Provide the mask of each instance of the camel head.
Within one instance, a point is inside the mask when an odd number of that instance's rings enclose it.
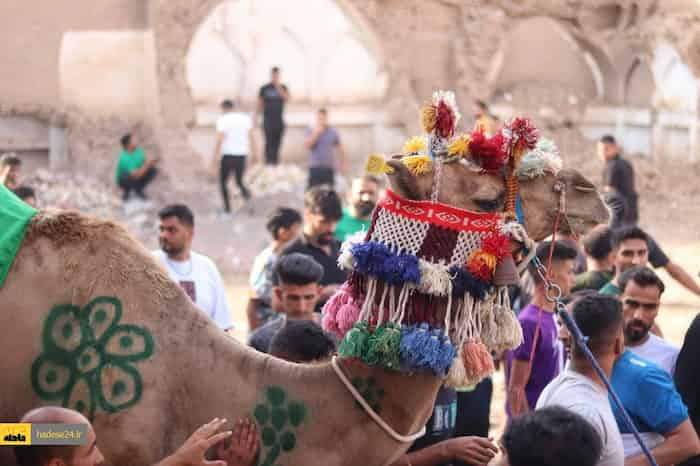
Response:
[[[549,173],[533,178],[521,176],[519,180],[519,190],[522,202],[524,226],[530,237],[537,241],[551,235],[560,200],[560,194],[554,186],[558,183],[565,187],[565,201],[566,215],[560,222],[567,221],[576,233],[585,234],[596,225],[608,221],[608,212],[594,184],[574,169],[563,169],[556,175]],[[443,163],[438,200],[441,203],[467,210],[479,212],[500,212],[504,210],[505,194],[505,180],[501,173],[483,172],[462,161]],[[412,200],[430,200],[435,176],[433,170],[417,175],[412,174],[401,161],[402,155],[395,155],[387,162],[394,172],[387,174],[390,187],[397,195]]]

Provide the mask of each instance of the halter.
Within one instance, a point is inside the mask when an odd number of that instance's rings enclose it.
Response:
[[[335,355],[331,361],[332,368],[345,387],[352,395],[356,402],[358,402],[369,416],[382,430],[399,443],[412,443],[419,438],[425,435],[426,427],[424,426],[417,432],[411,435],[405,436],[398,433],[381,418],[371,407],[352,384],[343,371]]]

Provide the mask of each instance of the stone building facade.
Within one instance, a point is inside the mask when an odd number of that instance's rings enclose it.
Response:
[[[60,2],[26,1],[0,4],[0,14],[7,20],[1,32],[5,46],[0,51],[0,150],[49,151],[56,166],[86,162],[99,165],[111,160],[119,134],[135,126],[150,149],[161,153],[175,172],[196,162],[196,153],[207,155],[216,101],[233,95],[245,108],[254,102],[254,90],[275,58],[270,48],[279,45],[288,78],[297,83],[288,114],[290,129],[284,152],[297,161],[304,155],[298,142],[314,108],[328,105],[355,158],[363,158],[368,150],[391,150],[407,135],[418,131],[417,109],[435,88],[455,89],[464,114],[470,114],[473,98],[488,100],[499,118],[525,112],[549,129],[574,128],[577,135],[594,138],[607,131],[618,136],[629,151],[655,157],[681,156],[698,159],[698,78],[700,74],[700,4],[694,0],[278,0],[295,10],[288,12],[270,0],[64,0]],[[254,24],[269,16],[285,19],[266,27]],[[260,31],[278,34],[267,44]],[[231,88],[220,77],[231,73]]]

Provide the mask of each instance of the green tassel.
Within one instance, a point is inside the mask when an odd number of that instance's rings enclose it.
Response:
[[[393,323],[390,323],[379,326],[369,338],[369,340],[366,354],[362,358],[364,362],[370,365],[381,365],[389,369],[399,369],[400,363],[399,355],[401,338],[401,331],[399,326]]]
[[[346,334],[341,343],[339,350],[339,355],[343,358],[361,358],[366,353],[368,344],[369,337],[368,322],[366,321],[361,321],[354,324],[352,329]]]

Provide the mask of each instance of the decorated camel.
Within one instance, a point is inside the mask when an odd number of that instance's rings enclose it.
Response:
[[[400,456],[424,427],[441,383],[464,384],[485,376],[489,365],[480,359],[484,348],[504,349],[520,343],[502,288],[513,275],[501,272],[524,237],[514,226],[519,218],[533,240],[549,235],[564,196],[568,219],[581,232],[608,217],[594,187],[576,172],[559,169],[543,148],[530,141],[523,159],[509,167],[511,141],[496,140],[500,162],[492,160],[472,141],[494,143],[491,136],[442,134],[441,112],[456,116],[456,109],[440,93],[429,106],[436,110],[437,125],[426,125],[429,135],[425,147],[416,141],[395,159],[370,158],[369,169],[388,174],[391,188],[375,214],[372,228],[362,239],[346,244],[340,263],[353,270],[349,281],[324,309],[324,326],[343,337],[338,359],[323,365],[295,365],[255,352],[227,336],[172,282],[146,249],[115,224],[71,212],[30,210],[5,190],[0,190],[0,323],[4,383],[0,384],[0,422],[12,422],[33,407],[46,404],[62,405],[85,413],[92,421],[108,465],[147,465],[175,450],[196,427],[214,417],[238,418],[249,415],[259,424],[261,435],[260,465],[387,465]],[[0,464],[15,464],[9,449],[0,449]],[[514,177],[518,177],[516,207],[510,206]]]

